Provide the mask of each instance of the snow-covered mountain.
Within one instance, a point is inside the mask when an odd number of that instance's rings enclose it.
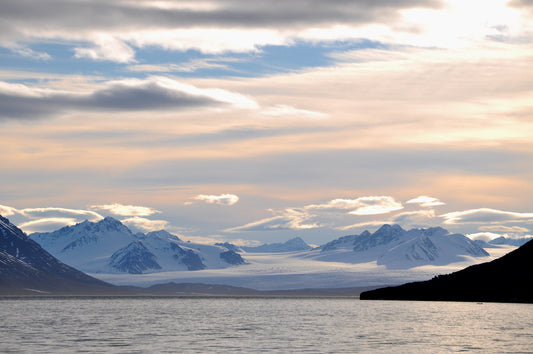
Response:
[[[532,240],[533,240],[533,237],[512,238],[502,236],[497,238],[496,238],[487,242],[491,245],[510,245],[519,247],[523,245]]]
[[[224,268],[237,264],[245,263],[242,257],[233,251],[221,246],[198,244],[182,241],[178,237],[163,230],[146,234],[139,233],[135,234],[119,221],[110,216],[96,223],[85,221],[77,225],[65,227],[51,233],[34,233],[29,236],[53,255],[65,263],[89,273],[127,273],[134,274],[186,270],[217,269]]]
[[[286,252],[305,251],[313,249],[304,240],[299,237],[296,237],[289,240],[284,243],[280,243],[264,244],[260,246],[250,247],[240,247],[243,251],[251,253],[273,253]]]
[[[424,229],[413,229],[406,231],[398,225],[384,225],[373,233],[366,231],[359,235],[345,236],[330,242],[320,247],[320,254],[315,256],[316,260],[331,261],[341,261],[351,263],[360,263],[376,261],[378,265],[384,265],[390,268],[408,268],[425,264],[443,265],[459,261],[465,257],[485,257],[489,255],[485,250],[465,236],[460,234],[452,234],[440,227]]]
[[[0,215],[0,294],[27,294],[46,293],[50,294],[73,293],[89,293],[112,291],[113,286],[91,277],[61,262],[28,237],[7,219]]]

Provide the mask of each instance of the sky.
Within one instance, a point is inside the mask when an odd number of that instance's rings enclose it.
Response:
[[[113,216],[138,232],[164,229],[197,242],[229,241],[242,245],[281,242],[297,236],[312,244],[322,244],[340,236],[375,230],[384,223],[399,223],[403,228],[441,226],[451,231],[488,239],[504,235],[517,238],[533,234],[533,0],[358,0],[184,1],[162,0],[2,0],[0,8],[0,213],[28,233],[50,231],[79,222]]]

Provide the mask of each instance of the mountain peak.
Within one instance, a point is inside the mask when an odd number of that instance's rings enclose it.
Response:
[[[389,224],[383,224],[375,233],[374,231],[374,235],[379,234],[377,235],[381,234],[395,232],[393,233],[403,232],[405,231],[400,225],[396,224],[391,225]]]
[[[424,230],[424,234],[429,237],[437,235],[445,235],[449,233],[448,230],[445,229],[441,227],[433,227]]]
[[[258,253],[264,252],[265,253],[290,252],[300,251],[304,251],[312,249],[304,240],[299,237],[295,237],[283,243],[264,244],[260,246],[252,247],[242,247],[243,250],[247,252]]]
[[[158,238],[164,240],[172,239],[173,240],[181,241],[181,239],[177,236],[168,232],[169,231],[163,230],[157,230],[159,231],[154,231],[150,232],[145,235],[145,238]]]
[[[393,225],[385,224],[372,234],[367,232],[362,234],[354,240],[354,251],[364,251],[370,248],[373,248],[380,245],[385,245],[398,240],[404,235],[406,234],[406,231],[400,226],[396,224]]]
[[[108,216],[103,219],[97,222],[97,224],[104,225],[106,225],[110,227],[118,227],[123,225],[120,221],[110,216]]]

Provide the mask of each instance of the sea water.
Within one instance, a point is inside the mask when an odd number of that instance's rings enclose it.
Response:
[[[359,352],[430,353],[448,352],[517,353],[533,352],[533,304],[382,301],[361,301],[356,298],[333,299],[329,298],[76,298],[7,299],[0,299],[0,353],[72,353],[76,352],[99,353],[248,353],[257,352],[280,353],[302,352],[309,353],[355,353]]]

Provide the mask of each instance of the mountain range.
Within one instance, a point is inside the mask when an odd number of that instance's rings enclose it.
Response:
[[[97,222],[86,221],[73,226],[68,226],[49,233],[34,233],[29,236],[45,249],[63,262],[83,271],[94,274],[103,273],[118,273],[141,274],[173,271],[219,269],[246,264],[246,254],[261,253],[295,253],[295,257],[311,258],[318,261],[361,263],[374,261],[391,269],[404,269],[426,264],[444,265],[463,260],[467,257],[485,257],[489,255],[479,244],[460,234],[453,234],[442,228],[414,229],[406,231],[398,225],[384,225],[372,233],[366,231],[359,235],[344,236],[314,249],[300,238],[294,238],[284,243],[266,244],[254,247],[237,246],[227,242],[210,245],[187,242],[163,230],[145,234],[139,233],[135,234],[118,220],[108,217]]]
[[[163,230],[145,234],[132,232],[117,219],[106,218],[97,222],[84,222],[49,233],[38,233],[30,235],[31,239],[3,218],[2,233],[14,233],[38,246],[32,239],[41,243],[43,252],[57,264],[68,265],[86,272],[99,279],[113,284],[146,286],[165,283],[191,283],[220,284],[264,290],[319,288],[351,288],[365,286],[377,288],[385,285],[427,279],[435,274],[459,270],[469,265],[478,263],[489,255],[479,245],[461,234],[452,234],[441,228],[403,230],[399,225],[384,225],[373,233],[366,231],[359,235],[344,236],[313,249],[298,237],[285,243],[271,244],[249,248],[237,246],[227,242],[213,245],[198,244],[186,241]],[[12,247],[13,241],[7,238],[0,244],[3,279],[0,288],[7,289],[25,273],[27,279],[35,278],[27,267],[25,253]],[[491,245],[489,259],[496,259],[515,247]],[[33,289],[47,289],[37,284]],[[54,259],[53,254],[59,255],[60,260]],[[58,282],[49,278],[48,284]],[[98,283],[104,287],[110,284]],[[37,279],[47,278],[39,275]],[[54,274],[57,268],[48,275]]]
[[[398,225],[390,225],[386,224],[373,233],[366,231],[359,235],[344,236],[319,247],[320,253],[313,258],[324,261],[343,261],[349,263],[360,263],[376,261],[378,265],[384,265],[388,268],[402,269],[427,264],[444,265],[460,261],[466,257],[485,257],[490,255],[484,249],[464,235],[451,233],[440,227],[424,229],[413,229],[406,231]]]
[[[485,257],[489,255],[479,244],[460,234],[452,234],[443,228],[413,229],[406,231],[398,225],[384,225],[373,233],[366,231],[359,235],[343,236],[314,249],[300,238],[294,238],[284,243],[266,244],[254,247],[239,247],[227,242],[210,245],[185,242],[178,237],[163,230],[145,234],[139,233],[135,234],[118,220],[108,217],[98,222],[86,221],[73,226],[68,226],[49,233],[34,233],[29,236],[45,249],[63,262],[83,271],[91,273],[124,273],[137,274],[187,270],[220,269],[238,265],[246,264],[246,254],[255,253],[284,253],[295,252],[297,257],[312,258],[319,261],[327,261],[351,263],[361,263],[375,261],[380,265],[398,269],[407,268],[425,264],[444,265],[463,260],[466,257]]]
[[[135,234],[119,221],[111,217],[107,217],[97,222],[86,221],[72,226],[67,226],[51,233],[32,233],[30,238],[41,245],[45,249],[61,261],[88,273],[124,273],[137,274],[170,271],[213,269],[225,268],[245,263],[244,259],[234,251],[221,246],[200,244],[183,241],[176,236],[163,230],[145,234],[139,233]]]

